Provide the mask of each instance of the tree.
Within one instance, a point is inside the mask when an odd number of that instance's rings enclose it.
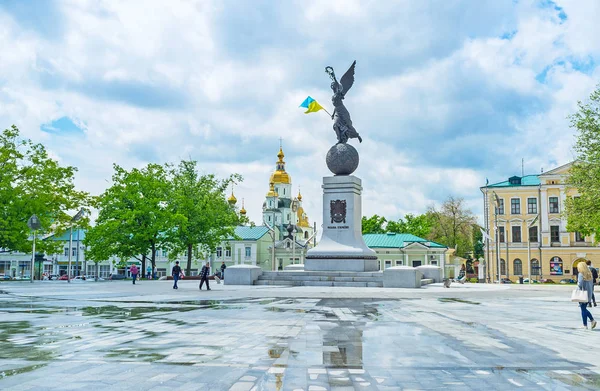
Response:
[[[578,102],[578,111],[570,117],[571,127],[577,129],[577,137],[574,149],[578,158],[570,169],[567,186],[580,194],[575,198],[567,197],[566,202],[567,230],[573,232],[579,232],[586,236],[594,234],[597,238],[600,234],[600,86],[595,90],[587,103]]]
[[[114,164],[113,185],[96,199],[95,206],[100,210],[95,226],[88,231],[85,242],[89,249],[87,253],[88,258],[96,262],[109,259],[114,256],[122,260],[133,258],[140,260],[142,264],[142,273],[146,267],[146,259],[150,257],[153,269],[156,265],[156,249],[170,247],[172,243],[172,236],[178,225],[184,220],[181,216],[172,212],[169,208],[171,188],[167,167],[156,164],[148,164],[145,168],[128,171],[119,166]]]
[[[242,180],[241,175],[235,174],[225,179],[219,179],[213,174],[199,175],[196,161],[182,161],[177,168],[172,171],[173,182],[171,203],[170,207],[173,213],[182,217],[180,222],[175,231],[174,239],[171,243],[170,257],[175,257],[183,252],[187,252],[187,262],[186,269],[188,276],[191,272],[192,259],[194,252],[199,259],[202,253],[210,253],[216,249],[217,245],[234,235],[235,226],[247,218],[238,216],[234,207],[227,202],[225,192],[231,183]]]
[[[362,234],[377,234],[384,233],[387,231],[382,227],[387,221],[384,216],[374,215],[369,218],[362,216]]]
[[[0,133],[0,251],[14,251],[29,252],[31,248],[30,233],[27,222],[31,215],[36,214],[40,220],[42,228],[40,233],[62,233],[69,227],[72,213],[78,209],[89,205],[89,197],[87,193],[75,190],[74,175],[77,169],[71,166],[64,167],[50,157],[42,144],[35,144],[30,140],[20,139],[18,127],[14,126]],[[36,242],[36,250],[40,252],[54,253],[58,251],[59,242],[49,240]],[[78,223],[84,227],[87,223],[87,218]]]
[[[434,206],[430,207],[428,214],[433,223],[430,239],[445,245],[451,248],[457,249],[457,255],[465,257],[473,251],[473,236],[472,231],[475,225],[475,219],[471,211],[465,208],[463,198],[455,198],[450,196],[443,204],[440,210],[436,210]]]

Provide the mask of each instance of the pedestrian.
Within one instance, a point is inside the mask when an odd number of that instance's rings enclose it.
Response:
[[[223,260],[221,267],[220,266],[221,271],[221,275],[220,278],[223,279],[224,279],[224,275],[226,267],[227,267],[224,261]]]
[[[586,263],[590,270],[592,274],[592,282],[593,280],[592,289],[592,298],[593,306],[595,307],[597,306],[594,292],[593,291],[598,279],[598,273],[597,269],[592,267],[591,262],[590,260],[587,260]],[[592,307],[592,302],[588,303],[588,307]]]
[[[592,301],[593,284],[592,279],[592,274],[589,268],[585,262],[581,262],[577,265],[578,275],[578,288],[583,291],[586,291],[588,296],[588,302]],[[591,329],[595,328],[597,323],[587,308],[587,302],[579,302],[583,323],[583,327],[587,330],[587,319],[589,318],[591,322]]]
[[[199,287],[200,291],[201,290],[204,283],[205,281],[206,283],[207,290],[211,290],[209,286],[209,282],[208,278],[210,271],[210,266],[208,262],[207,262],[205,266],[202,267],[200,275],[201,277],[201,281]]]
[[[148,265],[146,269],[146,277],[147,279],[151,279],[152,270],[152,266],[150,265]]]
[[[182,270],[180,266],[179,265],[179,261],[176,261],[175,265],[172,269],[172,275],[174,282],[173,289],[178,289],[177,283],[179,279],[182,272]]]
[[[135,264],[131,266],[130,271],[130,272],[132,276],[133,284],[135,285],[138,272],[138,269],[136,265]]]

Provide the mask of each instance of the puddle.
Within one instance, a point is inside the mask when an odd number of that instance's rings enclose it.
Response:
[[[437,299],[441,302],[458,303],[459,303],[475,305],[481,305],[479,304],[481,303],[468,300],[456,298],[439,298]]]
[[[37,365],[33,365],[20,368],[16,368],[11,370],[1,371],[0,374],[0,379],[11,376],[25,373],[33,371],[44,367],[48,365],[46,364],[35,364]]]

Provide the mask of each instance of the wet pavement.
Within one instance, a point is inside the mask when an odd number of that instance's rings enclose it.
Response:
[[[600,390],[600,356],[595,351],[600,340],[600,332],[580,330],[579,308],[569,302],[570,287],[493,286],[473,284],[446,289],[434,286],[419,290],[370,288],[290,287],[236,287],[217,285],[209,292],[198,292],[196,282],[183,282],[179,291],[171,290],[168,282],[156,281],[134,285],[126,282],[91,282],[69,285],[62,282],[0,283],[0,389],[5,390],[266,390],[538,390]]]

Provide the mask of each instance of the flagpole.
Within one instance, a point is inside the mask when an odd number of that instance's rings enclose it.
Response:
[[[331,118],[332,116],[324,107],[323,109]]]

